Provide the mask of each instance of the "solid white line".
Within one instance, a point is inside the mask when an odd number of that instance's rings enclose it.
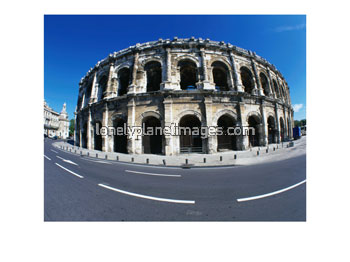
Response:
[[[77,174],[72,171],[71,171],[68,169],[62,166],[57,163],[55,163],[55,164],[68,172],[69,172],[74,175],[80,178],[83,178],[83,176]]]
[[[239,202],[254,200],[263,198],[278,194],[289,190],[294,188],[306,182],[306,180],[305,180],[286,188],[269,193],[261,195],[246,198],[242,198],[236,200]]]
[[[150,173],[137,171],[129,170],[125,170],[125,172],[140,174],[143,174],[153,176],[158,176],[173,177],[181,177],[181,175],[174,175],[166,174]]]
[[[52,152],[59,153],[57,151],[50,149]]]
[[[144,195],[134,193],[118,189],[102,184],[97,184],[100,186],[117,192],[137,197],[142,198],[159,201],[176,203],[189,204],[195,204],[195,201],[191,200],[181,200],[171,199],[161,198]]]
[[[43,156],[49,160],[52,160],[50,158],[45,155]]]

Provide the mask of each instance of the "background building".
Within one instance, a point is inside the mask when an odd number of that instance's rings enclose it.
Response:
[[[76,127],[75,140],[77,145],[91,149],[139,154],[148,153],[171,155],[192,152],[213,153],[225,150],[245,150],[251,147],[279,143],[292,137],[293,113],[288,85],[281,73],[271,64],[253,52],[222,42],[192,38],[184,39],[175,38],[138,44],[110,55],[105,59],[97,63],[80,82],[79,94],[76,111]],[[97,126],[110,126],[117,127],[126,126],[166,127],[173,125],[185,127],[221,126],[225,131],[230,127],[252,127],[256,135],[240,136],[215,135],[204,138],[189,135],[171,136],[166,135],[158,136],[129,137],[117,135],[102,136],[96,133]]]
[[[55,112],[44,100],[44,132],[47,136],[52,137],[57,136],[58,138],[65,139],[69,136],[69,124],[68,115],[66,111],[66,103],[63,104],[63,107],[61,113]]]

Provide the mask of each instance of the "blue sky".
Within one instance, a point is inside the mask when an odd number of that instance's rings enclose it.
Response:
[[[276,66],[286,79],[290,87],[292,102],[296,109],[294,119],[304,119],[306,115],[306,15],[240,15],[236,16],[210,15],[204,16],[163,15],[134,15],[100,15],[96,16],[84,15],[45,15],[44,20],[44,98],[54,110],[60,111],[64,102],[67,102],[67,109],[70,119],[74,117],[80,79],[100,60],[112,53],[138,43],[176,37],[183,38],[193,37],[209,38],[216,41],[223,41],[255,52]]]

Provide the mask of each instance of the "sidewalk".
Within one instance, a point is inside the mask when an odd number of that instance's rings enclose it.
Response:
[[[167,166],[198,167],[242,165],[252,165],[265,162],[272,162],[286,159],[298,156],[306,153],[306,138],[305,136],[300,139],[293,142],[294,146],[289,146],[289,143],[277,144],[271,144],[267,147],[256,147],[246,151],[231,151],[212,154],[183,154],[176,156],[169,156],[148,154],[138,155],[109,152],[103,152],[95,150],[89,150],[75,146],[65,142],[61,141],[53,143],[53,146],[75,154],[97,158],[117,161],[141,164],[158,165]]]

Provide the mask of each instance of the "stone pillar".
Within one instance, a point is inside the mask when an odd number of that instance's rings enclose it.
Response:
[[[268,143],[268,127],[266,118],[265,109],[264,111],[265,106],[264,105],[264,101],[262,101],[262,103],[260,105],[260,110],[262,118],[262,133],[261,144],[262,146],[266,146]]]
[[[237,65],[236,61],[232,52],[229,53],[232,66],[233,71],[232,71],[234,82],[235,87],[238,92],[244,92],[243,87],[240,76],[239,77]]]
[[[91,108],[89,107],[88,115],[87,130],[87,149],[92,149],[92,139],[93,139],[92,135],[93,131],[91,127],[91,120],[92,122],[91,113]]]
[[[171,84],[171,66],[172,68],[171,61],[171,50],[168,46],[165,50],[166,51],[165,53],[166,57],[165,62],[162,69],[163,81],[161,85],[161,89],[164,90],[172,90],[173,88]]]
[[[83,146],[82,141],[83,137],[82,132],[83,127],[84,129],[83,122],[83,117],[81,114],[81,117],[79,119],[79,127],[80,125],[79,135],[80,139],[79,140],[79,147],[82,147]]]
[[[215,86],[213,84],[212,85],[208,79],[208,71],[205,58],[205,53],[204,48],[200,48],[200,52],[202,67],[203,76],[203,80],[201,84],[201,88],[205,90],[215,90]]]
[[[279,114],[278,109],[278,105],[276,102],[275,107],[276,122],[277,128],[277,130],[276,134],[277,132],[276,136],[277,136],[276,142],[279,143],[281,142],[280,137],[280,131],[281,133],[280,127]]]
[[[257,89],[257,94],[261,95],[259,96],[264,96],[264,93],[260,82],[260,78],[259,77],[257,68],[255,63],[253,59],[251,59],[252,66],[255,78],[256,85]]]
[[[242,136],[238,137],[237,137],[239,141],[240,146],[238,148],[242,150],[247,150],[249,147],[249,139],[248,135],[244,135],[246,134],[246,128],[248,125],[245,120],[246,119],[245,110],[245,104],[242,100],[238,105],[238,113],[239,111],[238,117],[238,121],[243,133],[242,132]]]
[[[258,78],[256,66],[252,58],[251,59],[251,63],[253,71],[254,85],[254,89],[253,87],[252,93],[255,95],[262,95],[263,93],[260,87],[260,85],[259,78]]]
[[[109,139],[108,128],[108,106],[106,101],[105,104],[102,118],[102,125],[107,128],[107,133],[106,135],[102,135],[102,151],[104,152],[108,152],[109,150],[108,143]]]
[[[113,80],[114,68],[114,64],[112,63],[110,63],[109,73],[108,78],[107,86],[105,94],[104,95],[103,93],[104,97],[110,98],[108,97],[112,97],[115,93],[113,93],[114,89],[113,91],[113,84],[114,78]]]
[[[211,118],[213,118],[212,113],[213,115],[212,108],[212,98],[210,97],[205,97],[204,103],[205,105],[205,107],[206,123],[202,123],[205,125],[208,126],[216,125],[216,123],[212,123],[213,119]],[[217,152],[217,137],[215,136],[209,136],[208,134],[207,143],[207,148],[206,153],[212,154]]]
[[[269,82],[270,94],[271,97],[276,99],[277,98],[277,94],[276,96],[275,92],[272,79],[270,71],[268,67],[267,68],[268,78]]]
[[[74,144],[75,146],[79,146],[77,140],[78,140],[78,136],[77,123],[77,107],[76,110],[74,113],[75,121],[74,119],[75,124],[74,133]],[[80,128],[80,125],[79,126]],[[68,131],[69,133],[69,130]]]
[[[134,98],[131,98],[127,105],[128,111],[128,116],[127,125],[129,130],[130,130],[135,127],[135,102]],[[134,154],[135,152],[135,141],[136,137],[134,132],[133,136],[132,134],[128,134],[127,149],[128,153],[130,154]]]
[[[97,76],[97,72],[95,72],[94,75],[92,84],[91,93],[89,104],[93,103],[97,101],[97,91],[96,84]]]
[[[133,94],[137,93],[136,86],[136,79],[137,75],[138,63],[139,54],[137,51],[134,56],[133,70],[132,73],[132,80],[131,84],[128,88],[128,94]]]
[[[176,152],[174,149],[174,140],[172,135],[174,130],[173,131],[173,126],[171,125],[173,122],[173,111],[172,104],[173,102],[171,97],[166,97],[163,102],[164,110],[164,127],[167,127],[165,128],[170,129],[170,134],[165,134],[164,133],[165,143],[165,155],[170,156],[174,154],[176,154]]]

